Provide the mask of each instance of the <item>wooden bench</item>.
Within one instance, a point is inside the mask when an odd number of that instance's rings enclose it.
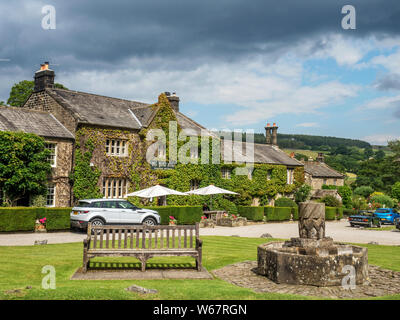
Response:
[[[147,260],[155,256],[190,256],[196,259],[196,267],[199,272],[202,268],[202,241],[199,237],[199,223],[192,225],[164,226],[160,225],[156,226],[132,225],[112,226],[108,225],[104,226],[93,226],[89,223],[88,228],[87,237],[83,242],[83,272],[87,272],[91,258],[106,256],[132,256],[140,260],[141,264],[141,270],[145,271]]]

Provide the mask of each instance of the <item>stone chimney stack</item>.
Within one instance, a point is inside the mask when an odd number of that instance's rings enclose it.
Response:
[[[278,127],[275,122],[271,128],[272,134],[272,144],[276,146],[278,145],[277,138],[277,133]]]
[[[44,62],[46,63],[42,64],[40,70],[36,71],[34,77],[34,90],[35,92],[44,90],[46,88],[53,88],[54,86],[54,82],[55,74],[53,70],[49,69],[49,62]]]
[[[179,103],[180,99],[176,94],[174,91],[171,96],[170,92],[165,92],[166,95],[171,105],[171,106],[175,112],[179,112]]]
[[[271,139],[272,137],[271,132],[272,126],[271,128],[270,123],[267,123],[267,126],[265,127],[266,133],[266,144],[271,144]]]
[[[322,153],[318,153],[318,155],[316,159],[318,162],[323,163],[324,163],[324,154]]]

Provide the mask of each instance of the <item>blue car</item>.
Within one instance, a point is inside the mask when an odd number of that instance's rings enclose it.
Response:
[[[376,210],[374,214],[380,219],[382,225],[383,224],[394,224],[396,219],[400,217],[400,215],[395,209],[391,208],[380,208]]]

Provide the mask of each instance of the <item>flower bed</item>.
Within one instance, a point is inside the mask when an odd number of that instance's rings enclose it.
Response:
[[[241,217],[238,215],[224,213],[220,219],[218,220],[217,225],[221,226],[234,227],[243,226],[247,225],[247,218]]]
[[[201,219],[199,226],[202,228],[206,227],[210,228],[214,228],[215,226],[215,221],[212,219],[207,219],[207,217],[206,216],[202,216]]]

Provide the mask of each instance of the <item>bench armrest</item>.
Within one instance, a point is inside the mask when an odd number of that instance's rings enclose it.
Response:
[[[201,249],[203,244],[203,241],[201,239],[197,238],[196,239],[196,249]]]
[[[83,241],[84,250],[85,249],[89,249],[90,245],[90,241],[91,239],[89,236],[87,239],[86,237]]]

